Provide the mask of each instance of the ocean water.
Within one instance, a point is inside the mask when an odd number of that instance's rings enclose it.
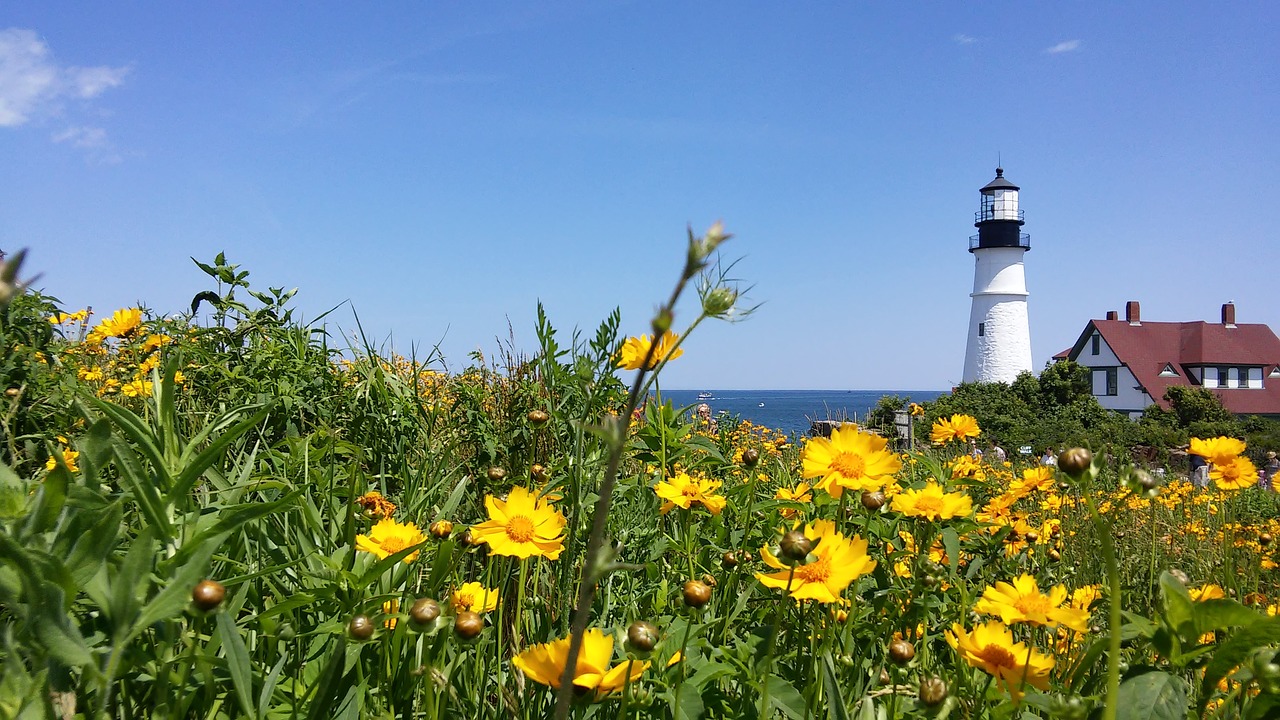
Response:
[[[672,402],[678,409],[703,402],[711,406],[714,416],[724,412],[790,434],[807,434],[813,420],[860,420],[886,395],[897,395],[906,400],[917,402],[932,401],[947,391],[937,390],[667,390],[663,389],[662,400]],[[699,400],[698,395],[703,392],[711,392],[712,398]]]

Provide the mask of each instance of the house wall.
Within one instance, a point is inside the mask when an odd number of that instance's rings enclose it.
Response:
[[[1154,401],[1145,391],[1137,389],[1138,383],[1132,372],[1122,364],[1103,338],[1098,333],[1099,343],[1099,351],[1097,355],[1092,354],[1092,338],[1086,339],[1081,351],[1074,361],[1081,365],[1090,368],[1093,386],[1093,393],[1101,406],[1107,409],[1130,413],[1139,413]],[[1116,395],[1107,395],[1106,370],[1116,368]]]

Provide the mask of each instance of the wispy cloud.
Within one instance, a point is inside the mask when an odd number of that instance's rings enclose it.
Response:
[[[91,67],[61,66],[53,59],[49,47],[33,30],[21,28],[0,29],[0,127],[18,127],[43,118],[63,118],[67,114],[64,105],[67,100],[92,100],[108,90],[121,85],[129,71],[127,66],[118,67],[100,66]],[[101,152],[110,147],[105,128],[73,125],[52,135],[52,141]]]
[[[1081,47],[1081,40],[1076,39],[1060,42],[1044,51],[1049,54],[1059,54],[1076,51]]]
[[[977,38],[964,34],[957,34],[952,37],[955,43],[962,45],[968,45],[978,42]]]

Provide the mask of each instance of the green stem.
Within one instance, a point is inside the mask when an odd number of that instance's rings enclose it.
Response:
[[[682,639],[680,651],[680,660],[678,664],[678,678],[675,692],[674,705],[677,713],[679,713],[680,703],[680,698],[685,677],[685,669],[688,659],[686,655],[688,642],[690,637],[693,624],[693,620],[696,616],[697,610],[691,610],[691,616],[686,623],[685,631]]]
[[[1102,548],[1108,581],[1109,591],[1107,682],[1103,716],[1103,720],[1115,720],[1118,711],[1119,673],[1119,665],[1121,648],[1121,600],[1120,580],[1113,542],[1111,538],[1112,528],[1099,514],[1092,495],[1092,483],[1084,485],[1083,495]]]
[[[789,596],[794,577],[795,566],[791,564],[786,588],[784,592],[779,598],[775,609],[773,625],[770,633],[766,656],[765,673],[761,697],[761,704],[759,714],[759,718],[765,718],[770,695],[768,677],[771,671],[777,636],[780,630],[781,620],[784,613],[782,605]]]

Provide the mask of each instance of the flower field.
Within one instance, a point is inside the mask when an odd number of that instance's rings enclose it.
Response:
[[[970,455],[968,440],[985,438],[977,419],[956,413],[925,425],[919,450],[907,452],[867,429],[846,423],[826,438],[794,438],[729,418],[712,427],[662,399],[660,377],[701,322],[750,314],[712,257],[726,236],[718,226],[690,240],[682,270],[652,321],[630,337],[616,312],[592,332],[563,336],[539,310],[536,352],[501,351],[449,373],[434,355],[404,358],[364,342],[338,345],[322,328],[293,321],[290,290],[259,291],[223,257],[201,266],[215,287],[197,293],[189,315],[164,317],[137,307],[98,316],[36,293],[5,293],[0,325],[6,391],[0,481],[0,717],[45,718],[900,718],[1264,718],[1280,714],[1278,497],[1258,487],[1246,444],[1231,437],[1196,438],[1189,449],[1213,463],[1208,488],[1100,450],[1066,449],[1052,467],[1029,457],[996,464]],[[678,299],[692,287],[699,312],[678,332],[672,329]]]

